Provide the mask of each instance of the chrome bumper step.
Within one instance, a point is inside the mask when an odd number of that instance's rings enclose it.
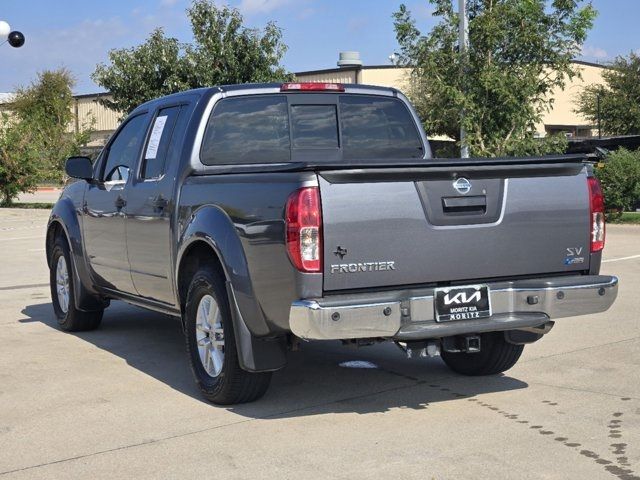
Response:
[[[306,339],[329,340],[382,337],[397,340],[415,340],[481,332],[518,329],[538,326],[554,319],[604,312],[612,305],[617,295],[618,279],[614,276],[590,275],[489,283],[492,312],[492,317],[479,319],[443,322],[435,322],[433,289],[388,292],[375,295],[337,295],[316,299],[307,299],[293,302],[290,312],[290,328],[296,336]]]

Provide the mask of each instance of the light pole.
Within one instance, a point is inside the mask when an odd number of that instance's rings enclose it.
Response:
[[[464,78],[466,66],[466,58],[469,46],[468,35],[468,20],[466,8],[466,0],[459,0],[459,52],[461,56],[461,77]],[[469,150],[466,144],[466,132],[463,124],[464,120],[464,109],[460,113],[461,126],[460,128],[461,158],[469,158]],[[464,81],[463,79],[462,85],[464,85]]]
[[[603,93],[603,89],[599,88],[596,94],[597,106],[597,120],[598,138],[600,139],[602,138],[601,121],[601,97]]]
[[[18,48],[24,45],[25,41],[25,37],[21,32],[17,31],[12,31],[10,25],[5,21],[0,21],[0,46],[6,43],[15,48]]]

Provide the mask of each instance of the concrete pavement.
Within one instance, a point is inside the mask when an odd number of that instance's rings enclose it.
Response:
[[[215,407],[201,400],[191,377],[178,321],[116,302],[107,310],[100,330],[69,335],[59,331],[51,309],[43,242],[47,212],[35,210],[0,210],[0,301],[3,308],[0,317],[0,479],[37,478],[324,478],[424,478],[629,479],[640,478],[640,337],[637,290],[640,285],[640,227],[609,226],[603,273],[615,273],[622,279],[618,301],[610,311],[599,315],[559,320],[551,334],[527,348],[520,362],[504,376],[469,379],[451,373],[439,359],[406,359],[395,346],[388,344],[356,350],[333,343],[307,343],[291,355],[288,367],[275,374],[269,392],[260,402],[228,408]],[[342,368],[341,362],[363,359],[378,366],[372,369]]]
[[[31,193],[22,193],[17,197],[16,202],[21,203],[55,203],[59,197],[61,192],[61,188],[43,188]]]

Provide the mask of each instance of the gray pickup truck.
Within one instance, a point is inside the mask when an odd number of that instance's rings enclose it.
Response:
[[[46,241],[53,307],[61,329],[73,331],[97,328],[112,298],[181,318],[187,351],[197,385],[208,400],[223,405],[257,400],[266,392],[272,372],[286,365],[287,351],[303,340],[337,340],[359,346],[392,340],[409,355],[439,355],[452,370],[467,375],[490,375],[505,371],[515,364],[526,345],[543,337],[558,318],[602,312],[611,306],[617,295],[617,277],[599,275],[605,233],[602,191],[585,156],[490,159],[434,159],[416,113],[398,90],[368,86],[315,83],[288,83],[228,86],[187,91],[144,103],[129,115],[93,164],[87,157],[73,157],[66,162],[67,175],[81,180],[66,187],[51,213]]]

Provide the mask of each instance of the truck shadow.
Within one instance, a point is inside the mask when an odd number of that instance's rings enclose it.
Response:
[[[526,388],[528,384],[505,375],[475,378],[462,377],[452,373],[439,358],[408,358],[392,344],[388,343],[357,349],[342,346],[339,342],[312,342],[303,344],[299,351],[290,353],[287,367],[274,374],[270,389],[262,400],[255,403],[228,407],[230,411],[249,418],[271,419],[318,415],[329,413],[380,413],[395,409],[428,409],[430,404],[455,400],[486,393],[507,391]],[[106,311],[101,328],[95,331],[75,333],[73,335],[125,360],[128,365],[150,376],[197,401],[203,401],[194,383],[186,355],[180,322],[174,318],[114,301]],[[27,317],[19,322],[40,322],[54,329],[58,328],[50,303],[28,305],[22,312]]]

